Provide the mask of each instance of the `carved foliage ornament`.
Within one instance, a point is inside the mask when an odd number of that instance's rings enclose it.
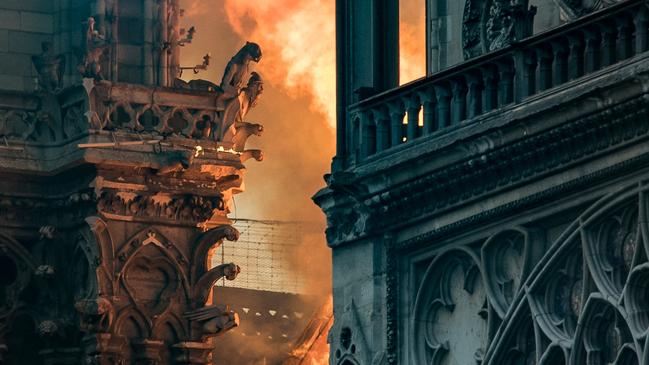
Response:
[[[122,195],[118,192],[113,190],[106,190],[101,195],[99,199],[98,205],[101,212],[121,216],[130,216],[148,218],[154,218],[184,222],[203,222],[209,220],[217,210],[221,211],[225,209],[223,198],[221,196],[207,197],[191,195],[175,196],[168,197],[164,199],[151,195]]]

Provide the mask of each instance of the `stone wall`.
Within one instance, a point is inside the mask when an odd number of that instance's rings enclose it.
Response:
[[[55,31],[54,9],[56,5],[53,0],[8,0],[0,2],[0,89],[31,91],[35,89],[37,72],[32,68],[31,56],[41,54],[41,43],[47,41],[52,42]]]

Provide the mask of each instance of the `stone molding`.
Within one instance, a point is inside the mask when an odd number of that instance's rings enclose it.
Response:
[[[340,197],[335,208],[326,210],[330,222],[328,230],[329,245],[334,247],[344,242],[352,241],[390,227],[402,226],[413,219],[421,220],[486,196],[529,182],[569,166],[605,153],[611,149],[638,142],[646,138],[649,128],[641,121],[649,111],[646,93],[593,114],[567,122],[561,125],[497,149],[493,149],[464,162],[446,167],[427,175],[373,195],[346,191],[344,186],[358,184],[352,173],[342,188],[336,185],[337,174],[332,175],[330,186]],[[335,225],[338,220],[345,220],[346,224]],[[375,222],[381,222],[380,227]]]

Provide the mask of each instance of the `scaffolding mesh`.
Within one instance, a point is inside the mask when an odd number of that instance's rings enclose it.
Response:
[[[307,234],[314,234],[319,232],[318,226],[312,223],[302,222],[264,221],[245,219],[239,219],[232,225],[240,231],[240,238],[237,242],[226,241],[212,253],[212,266],[233,262],[241,267],[241,272],[234,281],[222,279],[216,285],[220,286],[288,293],[304,293],[305,289],[304,273],[296,272],[291,263],[297,246],[307,244],[303,239]]]

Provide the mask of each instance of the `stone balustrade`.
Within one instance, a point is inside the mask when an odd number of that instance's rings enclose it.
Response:
[[[85,79],[83,84],[67,88],[56,94],[40,93],[2,92],[2,102],[0,106],[0,149],[19,149],[26,145],[37,146],[57,145],[79,141],[90,135],[108,136],[115,143],[175,139],[192,139],[201,144],[244,153],[245,143],[250,135],[260,135],[264,129],[259,125],[242,121],[244,113],[241,99],[246,97],[245,93],[235,98],[226,98],[220,90],[202,91],[173,88],[154,88],[132,84],[101,82]]]
[[[515,105],[532,96],[537,95],[645,52],[649,50],[649,10],[644,0],[629,0],[561,26],[515,43],[510,46],[481,56],[432,75],[360,101],[349,108],[346,148],[346,165],[351,166],[362,164],[378,154],[389,154],[394,148],[426,136],[443,133],[457,126],[469,123],[479,117],[503,107]]]

